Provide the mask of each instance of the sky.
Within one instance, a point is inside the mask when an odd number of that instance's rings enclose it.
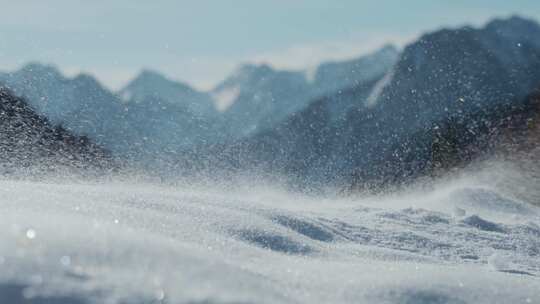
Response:
[[[505,17],[516,14],[540,20],[540,0],[287,0],[81,0],[0,0],[2,11],[0,21],[0,70],[14,70],[29,62],[38,62],[56,65],[65,73],[72,76],[82,72],[93,74],[106,86],[113,89],[120,89],[142,69],[158,70],[173,79],[188,83],[200,89],[209,89],[223,79],[241,63],[267,63],[282,69],[309,69],[324,61],[347,59],[366,54],[389,42],[402,47],[422,33],[442,28],[469,25],[480,26],[493,17]]]

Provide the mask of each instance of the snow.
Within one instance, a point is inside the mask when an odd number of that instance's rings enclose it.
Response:
[[[217,109],[222,112],[228,109],[240,95],[241,91],[239,86],[235,86],[233,87],[226,87],[212,93],[212,96],[215,102]]]
[[[288,193],[269,186],[229,188],[216,186],[160,185],[133,181],[81,182],[41,182],[0,179],[0,303],[146,303],[540,303],[540,212],[537,208],[483,184],[464,179],[446,183],[429,190],[412,190],[391,196],[361,196],[356,198],[318,197]]]
[[[389,86],[394,77],[394,75],[395,71],[391,70],[380,80],[377,82],[372,90],[365,103],[366,107],[371,107],[375,106],[378,102],[385,88]]]

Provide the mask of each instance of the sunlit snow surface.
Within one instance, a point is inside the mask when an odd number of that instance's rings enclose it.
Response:
[[[138,183],[119,182],[93,183],[53,183],[5,180],[0,180],[0,303],[361,303],[540,303],[540,213],[537,207],[506,196],[483,185],[461,180],[428,190],[385,197],[334,199],[294,195],[260,186],[227,191],[214,187],[160,186]]]

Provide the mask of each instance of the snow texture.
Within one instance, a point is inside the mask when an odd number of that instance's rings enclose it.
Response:
[[[537,207],[517,200],[483,185],[460,181],[418,193],[414,191],[386,197],[322,198],[291,194],[268,187],[247,187],[234,190],[217,187],[171,186],[109,181],[105,183],[89,182],[54,183],[0,180],[0,303],[23,303],[540,303],[540,213]]]

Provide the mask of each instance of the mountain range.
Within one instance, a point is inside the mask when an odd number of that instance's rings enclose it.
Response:
[[[293,114],[285,121],[275,127],[231,144],[210,149],[204,157],[211,160],[209,167],[233,167],[237,170],[256,167],[264,171],[276,172],[293,179],[341,184],[345,181],[358,180],[384,183],[389,180],[414,176],[433,165],[433,132],[452,121],[470,120],[464,125],[478,133],[475,137],[491,133],[501,118],[496,112],[508,113],[540,85],[540,26],[534,21],[518,17],[494,20],[482,28],[467,27],[441,30],[426,34],[404,48],[394,66],[386,75],[314,101],[306,108]],[[205,152],[204,148],[194,154],[198,157]]]
[[[85,135],[120,156],[136,159],[154,166],[156,160],[164,161],[168,169],[184,175],[196,171],[260,170],[287,176],[292,182],[337,183],[381,183],[416,176],[453,163],[452,158],[462,162],[487,146],[486,142],[494,140],[489,134],[499,134],[506,124],[502,122],[509,117],[513,119],[531,107],[525,106],[523,100],[540,85],[540,26],[535,21],[515,16],[504,19],[495,19],[481,28],[467,27],[437,30],[423,35],[400,51],[389,45],[371,54],[347,61],[322,63],[314,72],[278,70],[266,64],[247,64],[241,66],[212,90],[205,92],[194,89],[187,84],[172,80],[154,71],[144,70],[119,92],[110,92],[89,75],[66,78],[53,67],[36,64],[30,64],[15,72],[0,74],[0,81],[16,93],[25,97],[36,112],[47,117],[52,123],[61,125],[74,134]],[[451,139],[460,133],[464,140]]]
[[[276,70],[267,65],[243,65],[213,89],[207,92],[198,91],[187,84],[171,80],[155,71],[144,70],[123,88],[117,92],[110,92],[89,75],[82,74],[73,78],[64,77],[54,66],[31,63],[14,72],[0,74],[0,82],[18,95],[24,96],[35,110],[56,124],[60,124],[76,134],[88,136],[104,147],[124,156],[147,159],[195,146],[233,141],[272,127],[294,113],[306,107],[312,99],[319,95],[330,94],[337,88],[346,87],[355,82],[360,83],[371,77],[379,77],[389,69],[397,58],[398,51],[393,47],[387,46],[375,53],[350,61],[323,64],[317,69],[315,81],[310,81],[305,72]],[[324,87],[316,83],[329,75],[336,75],[336,79]],[[347,64],[352,67],[349,73],[346,68]]]

